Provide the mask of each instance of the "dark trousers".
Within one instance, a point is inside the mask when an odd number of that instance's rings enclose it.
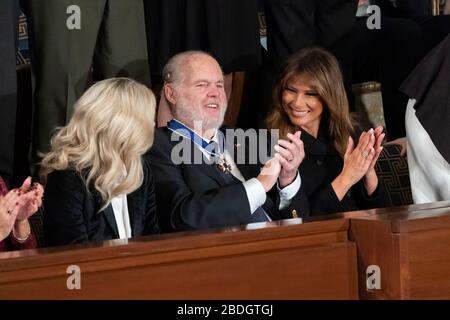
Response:
[[[384,115],[388,140],[393,140],[405,136],[405,118],[406,106],[409,98],[399,90],[400,86],[420,61],[430,50],[442,41],[450,31],[450,16],[437,16],[418,19],[404,18],[396,18],[389,16],[381,16],[381,29],[369,30],[366,26],[366,18],[357,20],[356,28],[355,47],[353,61],[353,77],[355,83],[370,80],[379,80],[382,85],[382,96]]]
[[[143,2],[138,0],[24,0],[29,25],[31,57],[33,68],[33,94],[34,100],[32,156],[35,163],[39,158],[38,153],[48,151],[51,134],[56,127],[66,125],[73,112],[73,104],[85,91],[92,65],[94,80],[122,76],[129,77],[150,86],[150,74],[148,65]],[[65,23],[71,15],[66,9],[71,5],[76,5],[80,8],[81,18],[81,29],[69,29]]]
[[[208,52],[218,61],[225,73],[254,69],[259,66],[260,61],[258,23],[257,18],[257,0],[144,0],[147,29],[147,41],[149,48],[157,48],[157,50],[149,50],[150,64],[152,76],[159,77],[165,64],[174,55],[185,50],[203,50]]]
[[[13,172],[14,160],[15,125],[16,121],[17,95],[16,62],[17,39],[18,27],[18,17],[19,15],[18,4],[16,0],[2,0],[0,3],[0,124],[0,175],[7,179],[11,177]]]
[[[423,57],[429,52],[443,40],[450,32],[450,15],[438,15],[440,16],[435,16],[418,19],[418,22],[422,30],[424,37],[424,43],[423,41],[424,49]]]
[[[420,27],[417,23],[409,19],[381,17],[381,29],[368,29],[366,25],[366,18],[359,19],[356,24],[355,49],[353,55],[353,83],[374,80],[380,81],[382,88],[382,98],[384,115],[386,126],[387,139],[391,140],[405,136],[405,114],[408,97],[399,91],[399,87],[420,60],[423,51],[422,46],[422,35]]]
[[[303,0],[299,1],[281,0],[265,0],[265,9],[267,26],[268,46],[269,54],[276,65],[280,65],[294,52],[301,48],[317,45],[327,48],[331,48],[351,30],[354,24],[357,5],[357,1],[351,0]]]

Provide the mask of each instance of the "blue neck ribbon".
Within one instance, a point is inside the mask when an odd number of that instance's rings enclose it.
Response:
[[[217,135],[219,143],[212,141],[208,142],[191,129],[179,121],[174,119],[167,123],[168,129],[194,142],[198,146],[202,149],[206,151],[206,152],[215,156],[218,156],[223,153],[225,140],[222,133],[219,130]]]

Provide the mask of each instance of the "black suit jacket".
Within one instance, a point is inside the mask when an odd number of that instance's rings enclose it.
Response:
[[[341,51],[347,55],[351,53],[351,49],[348,45],[348,42],[338,43],[346,34],[350,32],[355,22],[355,16],[357,9],[357,0],[264,0],[267,25],[268,47],[268,53],[276,66],[283,64],[290,55],[301,48],[317,45],[331,49],[334,54],[338,56]]]
[[[372,208],[384,207],[390,205],[389,199],[380,182],[375,192],[369,197],[361,180],[350,189],[340,202],[331,185],[332,181],[341,173],[343,166],[343,160],[334,147],[332,146],[326,133],[320,130],[318,140],[303,130],[301,137],[304,144],[305,152],[305,157],[301,164],[299,169],[302,179],[302,185],[307,196],[311,215],[318,215]]]
[[[261,61],[261,55],[257,14],[257,0],[198,0],[194,1],[188,0],[153,0],[144,2],[147,27],[147,35],[150,69],[153,75],[161,75],[163,67],[171,57],[177,53],[188,50],[203,50],[210,53],[218,61],[225,73],[244,70],[257,67]]]
[[[45,189],[44,204],[44,227],[47,244],[51,246],[99,241],[119,238],[119,234],[111,203],[103,211],[98,212],[103,205],[100,194],[93,188],[88,191],[79,173],[72,170],[63,171],[55,171],[49,174]],[[150,166],[147,162],[143,161],[144,180],[142,186],[127,196],[127,202],[132,232],[132,237],[160,233],[156,214],[156,206],[154,192],[154,182]]]
[[[17,89],[16,66],[16,57],[18,41],[18,24],[19,10],[17,1],[13,0],[2,0],[0,3],[0,41],[1,45],[0,56],[0,117],[1,121],[0,130],[0,175],[7,179],[12,176],[15,163],[14,156],[17,104]]]
[[[431,1],[417,0],[397,0],[395,5],[389,0],[372,0],[371,3],[379,6],[383,15],[390,17],[397,18],[411,18],[411,19],[428,17],[432,15]]]
[[[202,158],[202,152],[188,139],[181,138],[181,142],[171,141],[171,131],[166,128],[161,128],[156,131],[154,143],[148,155],[151,161],[156,183],[156,198],[160,224],[163,231],[178,231],[247,224],[252,222],[252,218],[249,203],[244,186],[240,181],[226,182],[214,164],[203,163],[199,164],[190,164],[182,163],[178,165],[171,160],[172,152],[177,153],[181,145],[193,151],[189,158],[197,157]],[[291,217],[291,213],[294,208],[300,216],[307,216],[307,205],[306,198],[301,187],[291,202],[290,206],[283,210],[277,210],[279,203],[279,196],[275,186],[268,194],[263,208],[273,220]],[[235,161],[240,172],[246,180],[258,176],[261,166],[257,164],[240,164]],[[256,145],[239,146],[247,151]]]

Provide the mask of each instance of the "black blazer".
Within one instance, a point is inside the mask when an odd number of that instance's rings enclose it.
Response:
[[[270,58],[276,66],[282,65],[290,55],[301,48],[317,45],[330,49],[337,56],[341,56],[352,55],[351,47],[348,46],[348,41],[340,42],[352,29],[354,26],[358,0],[264,0],[267,25],[268,49],[268,54]]]
[[[163,67],[171,57],[177,53],[188,50],[203,50],[210,53],[218,61],[225,73],[252,69],[258,67],[261,61],[261,54],[258,24],[258,0],[198,0],[194,1],[188,0],[152,0],[144,1],[150,69],[153,75],[161,75]]]
[[[89,193],[79,173],[72,170],[50,172],[45,188],[44,205],[44,228],[47,244],[51,246],[99,241],[119,238],[119,234],[111,203],[103,211],[97,212],[103,206],[100,194],[92,187]],[[142,186],[127,196],[127,201],[132,233],[132,237],[159,233],[159,228],[157,220],[153,178],[150,166],[147,162],[143,161],[144,180]]]
[[[331,184],[334,179],[341,173],[343,166],[343,160],[331,143],[326,133],[319,129],[319,135],[317,139],[310,135],[306,131],[302,131],[301,138],[304,144],[305,152],[305,157],[301,164],[299,169],[302,180],[302,185],[307,196],[311,215],[318,215],[372,208],[384,207],[391,205],[385,191],[380,182],[374,193],[369,197],[361,180],[350,189],[340,202],[337,197]]]
[[[378,5],[380,8],[383,15],[394,18],[417,19],[432,16],[432,12],[431,1],[415,0],[397,0],[395,4],[388,0],[371,0],[372,4]]]
[[[188,164],[182,163],[178,165],[171,161],[172,150],[176,153],[181,144],[193,151],[191,157],[202,157],[201,151],[188,139],[182,138],[180,142],[172,141],[170,137],[172,132],[166,128],[161,128],[156,131],[154,143],[148,155],[151,161],[156,183],[156,198],[161,229],[165,231],[178,231],[247,224],[252,222],[252,218],[248,200],[244,186],[240,181],[226,183],[215,165],[206,163],[196,164]],[[275,186],[268,194],[263,208],[273,220],[291,217],[291,213],[294,208],[300,216],[307,216],[307,205],[306,198],[301,187],[293,199],[289,207],[281,211],[277,209],[279,205],[279,196]],[[261,165],[257,164],[237,164],[239,170],[246,180],[255,177],[259,174]],[[244,148],[248,150],[256,145],[248,146],[237,146],[233,143],[234,148]]]
[[[0,41],[1,45],[0,56],[0,119],[0,175],[6,179],[12,177],[15,163],[14,154],[16,126],[17,100],[17,84],[16,61],[18,34],[18,19],[20,12],[17,1],[0,1]],[[17,143],[21,139],[25,139],[24,134],[19,134],[16,139]],[[17,127],[21,123],[18,117],[17,122]],[[19,129],[17,132],[24,131]]]

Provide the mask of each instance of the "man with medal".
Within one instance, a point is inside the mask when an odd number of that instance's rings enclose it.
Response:
[[[152,148],[146,156],[150,159],[155,177],[156,202],[162,231],[169,232],[213,228],[240,225],[257,222],[265,222],[286,218],[307,216],[308,208],[307,201],[302,188],[298,168],[304,157],[304,151],[299,132],[289,136],[289,141],[279,140],[275,149],[277,153],[265,164],[258,161],[254,163],[238,161],[233,155],[255,153],[261,143],[252,143],[236,144],[233,139],[226,140],[229,136],[222,125],[227,105],[222,71],[217,61],[207,53],[199,51],[187,51],[176,55],[169,60],[163,71],[164,86],[163,93],[170,106],[174,119],[169,122],[167,127],[159,128],[155,133],[155,140]]]

